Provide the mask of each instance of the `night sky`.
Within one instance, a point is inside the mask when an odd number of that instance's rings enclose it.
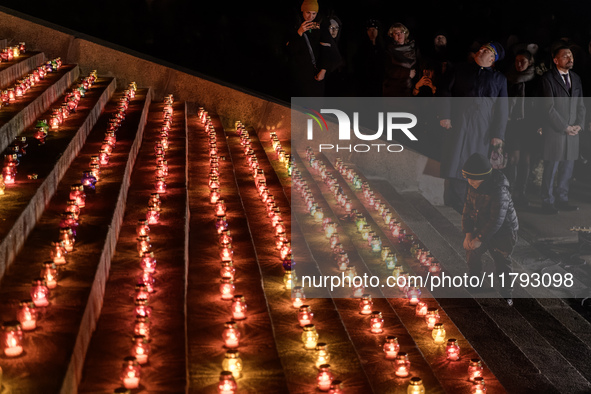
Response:
[[[284,100],[289,100],[286,46],[288,30],[294,26],[295,15],[299,12],[301,1],[247,2],[172,0],[106,0],[98,2],[78,1],[61,6],[67,2],[4,0],[3,5],[74,30],[94,36],[223,80],[239,86]],[[402,22],[408,26],[419,47],[430,44],[435,31],[443,29],[449,34],[449,45],[458,59],[462,58],[474,40],[497,40],[504,44],[510,35],[517,35],[520,40],[534,40],[543,48],[559,37],[568,36],[586,50],[591,35],[591,1],[520,1],[470,2],[455,0],[398,1],[369,0],[363,3],[327,1],[320,0],[320,13],[325,14],[332,10],[343,22],[341,49],[347,61],[347,73],[354,79],[353,61],[360,41],[365,35],[364,23],[368,18],[380,19],[385,31],[392,22]]]

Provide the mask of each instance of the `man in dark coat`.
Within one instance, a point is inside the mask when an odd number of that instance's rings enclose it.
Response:
[[[461,175],[462,166],[472,154],[479,153],[488,158],[490,143],[497,145],[503,140],[508,116],[507,85],[505,76],[493,68],[494,63],[504,58],[504,50],[498,42],[492,42],[481,47],[474,57],[474,63],[470,63],[458,65],[451,74],[450,79],[443,87],[440,94],[445,97],[454,97],[453,106],[451,100],[443,100],[443,107],[440,113],[440,125],[447,130],[444,140],[441,167],[441,176],[447,178],[444,202],[461,213],[467,190],[467,184]]]
[[[554,214],[561,210],[568,211],[578,210],[577,206],[571,205],[568,201],[569,182],[572,176],[574,162],[579,156],[579,133],[584,125],[585,117],[585,107],[583,101],[583,93],[581,80],[578,75],[571,70],[574,64],[571,50],[566,46],[559,46],[553,53],[554,68],[542,76],[542,87],[544,99],[544,111],[547,118],[543,128],[543,147],[542,156],[544,163],[541,192],[543,213]],[[553,190],[555,174],[557,185],[556,191]]]
[[[512,305],[511,295],[513,290],[507,285],[511,268],[511,261],[509,257],[512,252],[517,239],[518,221],[509,189],[509,182],[501,171],[492,169],[489,159],[478,153],[474,153],[465,163],[462,171],[470,186],[468,190],[462,217],[462,230],[465,234],[464,248],[467,252],[467,261],[470,276],[481,276],[482,266],[481,257],[488,250],[495,261],[497,275],[504,273],[506,286],[500,289],[501,295]]]

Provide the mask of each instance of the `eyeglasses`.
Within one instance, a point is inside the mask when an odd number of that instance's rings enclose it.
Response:
[[[338,31],[341,29],[338,27],[331,26],[330,25],[329,30],[334,31]]]

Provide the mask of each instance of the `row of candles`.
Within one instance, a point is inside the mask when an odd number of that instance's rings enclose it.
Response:
[[[11,61],[17,58],[22,54],[26,53],[26,43],[20,41],[18,45],[11,46],[0,49],[0,62],[6,62]]]
[[[132,346],[131,355],[124,359],[120,378],[125,389],[138,389],[143,367],[147,364],[151,349],[150,344],[152,340],[150,333],[152,309],[149,305],[150,296],[154,291],[155,276],[157,261],[151,248],[150,226],[159,224],[162,200],[161,195],[166,193],[166,180],[169,174],[166,153],[169,148],[169,135],[173,125],[173,111],[174,97],[170,93],[164,98],[161,124],[158,137],[155,139],[154,150],[155,155],[154,190],[150,195],[145,218],[140,218],[136,226],[137,244],[137,251],[140,258],[140,265],[141,271],[135,285],[134,304],[135,322],[133,328]]]
[[[315,350],[314,364],[318,371],[316,378],[316,385],[319,390],[331,394],[343,393],[343,385],[341,381],[335,378],[330,365],[330,355],[327,343],[318,341],[320,337],[313,321],[314,314],[310,305],[304,303],[306,298],[302,286],[296,286],[297,280],[289,241],[285,241],[282,232],[277,232],[278,225],[283,224],[271,217],[271,223],[275,226],[277,241],[277,248],[280,252],[280,257],[283,262],[284,274],[284,282],[287,290],[291,290],[292,306],[298,310],[297,317],[299,324],[303,331],[301,337],[305,350]],[[241,123],[237,122],[236,129],[241,138],[241,143],[245,148],[244,152],[255,177],[255,184],[264,203],[268,203],[270,196],[265,184],[261,188],[256,182],[255,170],[259,165],[250,146],[250,138],[247,131]],[[272,146],[278,160],[286,169],[288,176],[292,176],[292,171],[297,171],[289,155],[282,146],[280,140],[275,132],[271,132],[270,137]],[[279,209],[273,208],[277,213],[279,213]],[[251,154],[255,157],[250,158]]]
[[[59,239],[51,243],[50,256],[51,260],[43,263],[40,276],[33,280],[30,293],[31,298],[20,302],[16,315],[16,320],[4,322],[2,326],[2,343],[5,356],[10,357],[15,357],[23,354],[23,331],[33,331],[37,326],[38,309],[49,306],[49,298],[50,290],[56,289],[59,273],[59,267],[67,264],[66,254],[74,251],[75,239],[81,211],[86,205],[86,193],[91,190],[90,185],[84,182],[85,176],[83,176],[82,182],[71,186],[66,209],[61,215],[61,220],[59,224]],[[122,101],[128,102],[130,98],[129,93]],[[94,182],[91,188],[94,189]]]
[[[198,114],[199,120],[203,127],[208,143],[207,147],[210,167],[208,184],[209,188],[209,201],[213,206],[215,221],[216,235],[219,241],[221,266],[220,273],[221,278],[219,289],[222,301],[232,301],[230,307],[231,319],[225,323],[222,333],[222,337],[226,350],[217,387],[218,393],[229,394],[235,393],[238,387],[236,380],[242,378],[243,362],[238,351],[241,335],[237,322],[246,319],[247,304],[244,295],[235,294],[236,289],[234,283],[236,271],[234,265],[234,252],[232,248],[232,238],[226,216],[227,207],[220,193],[221,184],[220,161],[217,146],[217,134],[212,120],[207,111],[200,107]]]
[[[389,246],[381,247],[381,241],[376,245],[376,235],[369,227],[364,217],[350,206],[346,207],[346,202],[351,202],[344,193],[336,180],[329,172],[326,166],[316,158],[312,150],[307,148],[306,157],[311,167],[319,172],[323,180],[334,193],[337,201],[355,221],[357,231],[373,252],[378,252],[389,269],[393,269],[393,275],[397,280],[400,275],[408,279],[408,274],[403,272],[402,266],[396,265],[397,259],[392,257],[392,253]],[[374,195],[367,182],[361,182],[361,177],[337,159],[336,168],[345,178],[351,182],[354,188],[363,190],[363,194],[371,209],[378,211],[392,232],[392,236],[400,243],[407,244],[413,241],[412,235],[405,233],[398,221],[393,220],[389,210]],[[445,344],[446,333],[443,324],[439,322],[440,317],[437,308],[429,308],[426,302],[420,300],[421,290],[417,287],[407,286],[401,289],[410,306],[415,307],[415,315],[424,318],[435,345]],[[405,354],[398,352],[399,346],[396,337],[387,336],[383,349],[387,359],[394,359],[397,366],[395,372],[398,377],[408,376],[409,372],[405,365],[408,361]],[[384,321],[379,311],[373,311],[373,303],[370,295],[364,294],[360,306],[360,313],[370,315],[370,332],[377,334],[382,333]],[[425,248],[421,248],[420,243],[413,243],[410,249],[410,254],[424,267],[428,267],[429,272],[436,275],[440,272],[439,265]],[[468,368],[469,380],[473,382],[472,393],[484,393],[486,389],[482,375],[483,371],[482,362],[478,359],[471,359]],[[455,338],[447,339],[446,354],[447,359],[451,361],[458,361],[460,357],[460,349]],[[339,254],[343,253],[335,239],[336,232],[331,227],[331,221],[321,218],[327,238],[331,238],[331,247],[337,250]],[[294,181],[295,186],[303,191],[303,195],[310,195],[306,192],[307,187],[298,171]],[[418,393],[421,389],[417,381],[412,381],[408,389],[409,393]],[[313,204],[309,204],[310,213],[314,216]]]
[[[0,97],[4,106],[12,102],[25,95],[28,90],[44,79],[46,74],[56,71],[61,67],[62,63],[60,58],[58,57],[40,66],[21,80],[18,81],[14,88],[10,88],[0,92]],[[20,163],[20,158],[26,154],[26,149],[28,145],[26,137],[18,136],[14,141],[7,149],[4,159],[2,169],[0,176],[0,195],[5,194],[6,185],[10,185],[15,183],[15,179],[17,172],[17,167]]]

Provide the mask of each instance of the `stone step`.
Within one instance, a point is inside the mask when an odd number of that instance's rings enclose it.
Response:
[[[4,107],[0,108],[0,151],[4,151],[13,141],[17,135],[36,121],[39,115],[46,111],[49,107],[72,83],[78,79],[80,71],[78,65],[69,65],[65,64],[58,71],[47,74],[44,79],[27,91],[27,94]]]
[[[189,168],[189,190],[191,221],[187,298],[188,360],[189,393],[215,393],[219,379],[225,352],[222,334],[224,323],[231,320],[230,301],[222,301],[220,295],[220,254],[219,237],[216,231],[214,207],[209,203],[209,139],[197,117],[192,116],[189,121],[189,149],[192,153]],[[287,388],[271,322],[268,300],[265,295],[258,263],[258,255],[254,248],[241,195],[236,183],[233,165],[220,119],[212,115],[217,141],[218,155],[220,159],[220,193],[227,207],[227,223],[232,235],[233,258],[236,274],[234,282],[236,295],[244,295],[247,306],[247,319],[236,321],[241,335],[238,350],[243,363],[243,377],[237,379],[238,392],[286,392]],[[248,199],[248,207],[253,206],[259,202]]]
[[[147,364],[141,366],[140,389],[150,392],[184,392],[187,386],[185,355],[185,276],[187,253],[188,212],[186,179],[187,157],[186,142],[185,103],[179,102],[173,104],[173,126],[169,134],[170,149],[165,153],[170,175],[166,178],[167,190],[162,196],[161,210],[158,224],[150,224],[150,240],[157,263],[154,288],[149,300],[151,308],[150,350]],[[164,103],[152,103],[144,132],[144,136],[131,179],[122,226],[108,274],[101,314],[87,352],[78,392],[85,393],[112,392],[123,384],[120,379],[121,366],[124,357],[131,355],[133,330],[135,320],[134,303],[135,286],[143,271],[138,257],[136,227],[139,219],[145,219],[148,201],[155,188],[155,179],[154,175],[156,159],[154,152],[155,143],[160,140],[160,133]]]
[[[79,221],[74,252],[67,255],[68,264],[62,267],[57,287],[50,292],[49,306],[38,308],[40,315],[37,329],[24,334],[24,353],[16,358],[5,358],[2,367],[4,372],[3,385],[10,391],[75,393],[79,381],[88,344],[100,313],[108,269],[121,225],[131,173],[140,144],[151,98],[151,90],[142,88],[131,103],[125,120],[117,133],[117,145],[107,166],[101,169],[101,177],[95,193],[89,193]],[[30,297],[31,280],[39,276],[41,262],[49,260],[51,242],[57,239],[61,212],[65,209],[71,184],[80,182],[82,172],[87,170],[91,156],[99,151],[109,119],[116,110],[116,104],[123,93],[116,93],[111,100],[88,137],[84,146],[65,174],[47,208],[27,239],[21,252],[3,278],[0,289],[0,317],[3,321],[14,320],[19,301]]]
[[[41,65],[46,61],[45,54],[41,52],[28,51],[17,58],[7,62],[0,62],[0,89],[6,89],[13,86],[12,85],[35,68]],[[0,42],[0,48],[4,48],[7,46],[1,44],[2,39]]]
[[[79,152],[116,87],[115,78],[99,78],[92,87],[81,100],[76,113],[70,115],[58,132],[51,132],[43,145],[33,137],[35,130],[32,126],[19,134],[20,137],[26,137],[28,143],[27,154],[21,157],[15,184],[7,185],[5,193],[1,198],[0,215],[3,219],[0,225],[0,279],[19,252],[28,235],[43,212],[69,166]],[[36,174],[36,179],[28,179],[26,176]],[[47,113],[41,115],[48,119]]]
[[[290,290],[286,288],[283,279],[282,261],[275,246],[275,230],[268,218],[266,208],[256,189],[253,177],[237,133],[227,131],[229,145],[238,187],[244,206],[248,207],[245,211],[258,262],[263,278],[263,284],[275,335],[275,341],[283,366],[283,370],[290,392],[302,393],[315,391],[317,370],[315,366],[315,353],[304,349],[301,339],[302,331],[297,319],[297,309],[293,307]],[[338,307],[328,292],[323,291],[321,296],[308,294],[305,303],[311,306],[314,316],[313,323],[318,331],[319,341],[327,343],[330,356],[331,369],[336,379],[344,380],[347,392],[369,392],[372,386],[362,368],[362,363],[357,352],[350,342],[350,334],[341,322],[344,316],[344,307]],[[287,236],[293,242],[302,242],[303,236],[300,226],[292,221],[291,208],[283,187],[285,183],[289,183],[285,171],[275,173],[265,153],[265,149],[259,142],[255,133],[251,133],[251,147],[258,160],[259,167],[265,172],[267,187],[281,213]],[[297,260],[298,274],[301,266],[309,266],[318,275],[318,265],[311,253],[299,253]],[[358,317],[356,308],[354,317]]]
[[[537,389],[546,392],[582,392],[589,389],[589,382],[560,352],[549,344],[544,336],[515,308],[508,307],[502,299],[489,298],[439,299],[441,305],[508,391]],[[383,201],[388,201],[412,231],[442,264],[442,268],[452,275],[459,275],[466,271],[464,254],[451,245],[461,243],[463,237],[456,228],[435,212],[433,207],[416,193],[401,196],[386,182],[373,181],[372,186],[379,191]],[[503,343],[504,350],[501,354],[493,348]],[[516,371],[519,371],[520,380],[515,379]],[[420,204],[424,211],[415,209]],[[486,297],[498,297],[498,295],[490,294]]]
[[[395,311],[396,319],[404,326],[404,331],[413,347],[409,354],[420,354],[424,360],[413,370],[413,374],[422,377],[429,391],[437,391],[438,386],[446,392],[469,392],[471,388],[470,382],[458,380],[456,374],[460,370],[467,369],[468,359],[480,357],[474,351],[444,312],[440,312],[442,322],[447,332],[447,338],[456,338],[462,350],[462,359],[458,362],[451,362],[447,361],[442,347],[432,344],[431,331],[426,329],[424,319],[415,317],[414,308],[407,306],[408,302],[399,290],[394,288],[384,288],[385,279],[390,275],[381,259],[370,252],[366,241],[362,241],[353,223],[345,220],[339,220],[339,234],[343,245],[351,244],[355,249],[354,253],[360,256],[363,272],[381,279],[382,287],[366,289],[368,293],[376,292],[378,297],[387,297],[390,308]],[[341,218],[345,216],[344,208],[338,207],[333,195],[324,184],[314,169],[313,181],[322,191],[325,199],[330,202],[330,208],[337,218]],[[397,254],[399,263],[406,267],[410,266],[410,258],[406,256],[404,249],[389,243],[387,237],[382,233],[377,232],[385,245],[389,245]],[[367,218],[372,229],[377,229],[376,224],[371,222],[371,217],[351,192],[346,194],[352,199],[355,208]],[[502,387],[489,370],[485,369],[485,379],[488,385],[497,392],[503,392]],[[344,180],[339,178],[338,174],[322,155],[315,155],[321,162],[328,166],[331,175],[335,176],[340,184],[346,187]],[[435,301],[423,290],[426,301],[429,307],[436,307],[441,310]],[[357,264],[351,259],[351,265],[355,265],[358,270],[358,275],[362,275]],[[310,170],[307,161],[305,167]],[[429,375],[434,376],[430,382]],[[315,196],[317,203],[319,198]]]

